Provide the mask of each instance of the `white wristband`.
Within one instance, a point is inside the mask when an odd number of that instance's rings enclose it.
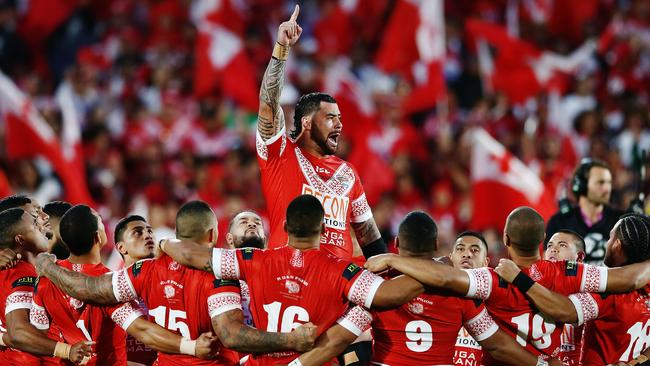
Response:
[[[195,340],[191,340],[184,338],[182,338],[180,344],[180,352],[181,354],[185,354],[193,356],[196,356],[196,342]]]
[[[303,366],[300,360],[298,359],[300,358],[297,358],[295,359],[288,364],[288,366]]]

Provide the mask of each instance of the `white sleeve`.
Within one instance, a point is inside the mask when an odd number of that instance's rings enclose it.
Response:
[[[464,325],[469,334],[477,341],[480,342],[488,338],[496,333],[499,328],[496,323],[487,311],[488,310],[484,308],[480,313],[473,318],[466,322]]]
[[[9,314],[12,311],[20,309],[31,309],[31,307],[33,296],[33,292],[23,291],[17,291],[12,293],[6,298],[5,309],[5,315]]]
[[[50,325],[50,320],[45,309],[32,301],[30,312],[30,323],[36,328],[40,330],[45,330],[49,329]]]
[[[242,310],[241,301],[241,296],[239,293],[231,292],[223,292],[212,295],[207,299],[209,315],[211,319],[212,318],[228,311],[237,309]]]
[[[352,208],[350,221],[353,223],[360,223],[365,222],[373,217],[371,209],[367,201],[365,193],[364,193],[356,199],[351,203],[351,208]]]
[[[583,269],[581,283],[580,292],[596,292],[601,293],[605,292],[607,284],[608,272],[608,268],[601,266],[595,266],[587,264],[583,264]]]
[[[277,134],[265,141],[263,139],[258,131],[256,131],[256,150],[259,157],[263,160],[268,160],[268,146],[273,144],[282,138],[281,145],[279,155],[282,155],[286,146],[286,126],[283,126]]]
[[[347,295],[348,300],[358,305],[370,308],[374,299],[375,294],[380,286],[384,281],[382,278],[366,270],[364,270],[354,281]]]
[[[144,315],[138,306],[134,306],[131,302],[127,302],[112,312],[111,319],[120,327],[125,330],[139,317]]]
[[[233,249],[228,249],[214,248],[212,252],[212,266],[214,275],[217,279],[238,280],[240,279],[240,273],[236,253],[237,251]]]
[[[469,288],[467,294],[464,296],[471,298],[475,298],[485,300],[489,298],[491,294],[492,288],[492,276],[487,266],[482,268],[470,269],[463,269],[468,274],[469,278]]]
[[[573,294],[569,296],[570,301],[572,302],[577,314],[578,322],[575,324],[581,325],[589,321],[597,318],[599,313],[598,305],[591,294],[587,293],[579,293],[577,294]]]
[[[128,269],[124,269],[111,273],[112,277],[111,281],[112,281],[113,292],[115,297],[118,302],[124,302],[136,300],[138,298],[137,294],[129,277],[128,272],[127,274]]]
[[[354,306],[347,310],[337,321],[337,323],[358,337],[365,331],[369,329],[371,325],[373,319],[371,313],[364,308],[360,306]]]

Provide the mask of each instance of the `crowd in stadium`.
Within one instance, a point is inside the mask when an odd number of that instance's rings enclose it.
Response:
[[[59,0],[0,0],[0,137],[5,146],[0,153],[0,357],[10,365],[148,365],[213,364],[366,365],[428,364],[451,365],[639,365],[649,363],[650,349],[650,220],[646,214],[646,152],[650,147],[650,3],[642,0],[480,0],[476,1],[408,0],[305,1],[299,4],[283,0],[121,0],[106,2]]]

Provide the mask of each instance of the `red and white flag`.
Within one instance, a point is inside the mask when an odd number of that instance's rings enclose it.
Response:
[[[539,176],[514,156],[501,144],[491,136],[484,129],[476,129],[469,132],[472,146],[471,159],[471,170],[473,213],[471,227],[476,230],[482,230],[490,228],[502,229],[509,212],[520,206],[529,206],[535,209],[547,220],[557,209],[553,194],[547,191]]]
[[[376,65],[387,72],[396,72],[401,74],[413,83],[413,90],[406,100],[403,109],[406,114],[435,106],[445,94],[446,89],[443,71],[446,47],[444,13],[444,0],[399,0],[396,6],[386,31],[377,55]]]
[[[5,138],[7,153],[10,159],[30,158],[40,156],[48,160],[64,185],[66,199],[75,205],[81,203],[95,205],[87,189],[83,157],[81,152],[80,125],[72,104],[71,95],[63,93],[57,94],[57,100],[61,105],[63,117],[63,135],[60,141],[50,126],[42,117],[33,105],[31,100],[5,75],[0,72],[0,110],[5,120]]]
[[[569,55],[565,56],[542,50],[531,44],[509,34],[508,30],[503,26],[479,20],[471,19],[466,22],[466,27],[470,34],[477,43],[477,49],[480,69],[486,85],[491,89],[505,93],[513,103],[522,103],[541,92],[551,90],[563,90],[566,86],[567,76],[576,71],[580,66],[590,62],[597,45],[594,41],[588,41]],[[496,52],[496,57],[492,56],[487,45],[491,46]]]
[[[198,30],[195,48],[195,62],[194,91],[195,95],[200,97],[210,95],[218,90],[223,96],[230,97],[242,107],[252,112],[257,111],[258,107],[258,85],[256,77],[257,73],[254,65],[245,51],[242,38],[243,26],[243,20],[235,8],[230,4],[229,0],[196,2],[192,12],[193,20]]]

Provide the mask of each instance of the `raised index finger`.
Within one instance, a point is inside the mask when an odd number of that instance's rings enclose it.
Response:
[[[298,16],[299,12],[300,9],[298,4],[297,3],[292,14],[289,20],[290,21],[296,21]]]

